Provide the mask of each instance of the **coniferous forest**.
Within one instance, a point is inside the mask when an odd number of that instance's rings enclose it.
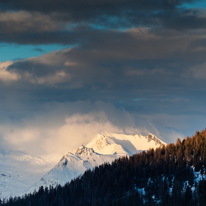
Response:
[[[75,179],[63,186],[58,186],[55,188],[45,188],[41,187],[32,194],[27,194],[21,198],[19,197],[11,198],[8,200],[1,200],[0,205],[7,206],[105,206],[137,206],[146,205],[151,206],[155,205],[164,206],[166,205],[171,206],[193,205],[202,206],[206,205],[206,180],[204,180],[206,161],[206,129],[197,133],[192,138],[188,137],[182,140],[178,139],[175,144],[171,143],[166,146],[162,146],[156,149],[150,149],[146,152],[144,151],[139,154],[136,154],[130,157],[123,157],[114,161],[112,164],[104,164],[91,170],[86,171],[83,175]]]

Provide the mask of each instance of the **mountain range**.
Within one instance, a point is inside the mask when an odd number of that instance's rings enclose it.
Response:
[[[85,146],[83,145],[79,147],[76,151],[70,152],[63,156],[59,162],[35,184],[31,186],[27,192],[31,193],[35,190],[37,191],[40,186],[46,187],[50,187],[50,185],[54,187],[58,184],[64,186],[68,182],[77,177],[83,174],[86,170],[91,169],[102,164],[106,162],[110,163],[116,159],[123,156],[130,156],[137,153],[150,148],[155,148],[167,144],[156,137],[156,136],[150,133],[146,137],[139,134],[127,135],[123,134],[109,133],[104,134],[99,134],[89,143]]]
[[[86,170],[94,168],[106,162],[110,163],[116,159],[123,156],[130,156],[134,154],[150,148],[155,148],[160,146],[166,144],[154,135],[150,133],[146,137],[139,134],[128,135],[124,134],[108,133],[99,134],[89,143],[85,146],[83,145],[76,149],[75,151],[69,152],[61,158],[61,159],[50,171],[46,172],[46,165],[43,159],[34,155],[30,155],[22,152],[14,153],[9,153],[1,152],[0,157],[1,172],[0,177],[0,198],[8,198],[11,196],[21,196],[27,193],[31,193],[38,190],[40,186],[47,187],[53,186],[54,187],[58,184],[62,185],[83,174]],[[45,172],[45,175],[42,177],[42,172]]]
[[[36,192],[28,194],[20,198],[10,198],[9,201],[4,201],[2,206],[38,206],[81,206],[85,205],[90,206],[137,206],[150,206],[154,205],[161,206],[205,206],[206,188],[206,129],[196,133],[194,136],[185,138],[182,140],[178,138],[176,143],[171,143],[154,149],[152,148],[137,154],[130,156],[124,156],[114,160],[111,164],[107,162],[92,169],[86,170],[83,174],[68,182],[63,186],[52,187],[48,188],[41,187]],[[116,139],[114,135],[110,136],[105,135],[96,137],[99,143],[94,143],[100,150],[109,151],[108,148],[115,148],[106,142],[112,137]],[[94,149],[89,148],[82,146],[76,150],[76,157],[83,154],[91,156],[94,152]],[[149,135],[141,139],[147,141],[153,139],[150,143],[158,139]],[[66,167],[68,164],[66,157],[62,161],[59,167]],[[117,135],[118,140],[135,140],[135,135],[131,138],[127,137],[126,139]],[[125,149],[123,144],[122,148]],[[136,138],[139,139],[138,135]],[[105,150],[103,149],[109,147]]]

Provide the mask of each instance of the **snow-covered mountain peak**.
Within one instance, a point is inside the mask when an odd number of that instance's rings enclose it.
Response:
[[[151,148],[155,148],[165,143],[157,138],[156,136],[150,133],[146,137],[139,134],[127,135],[128,134],[106,133],[103,134],[97,134],[93,140],[85,146],[81,145],[76,151],[70,152],[63,156],[61,160],[46,174],[35,184],[31,187],[29,189],[27,192],[32,192],[40,186],[49,187],[49,185],[55,186],[58,184],[64,185],[66,182],[70,181],[75,178],[84,173],[85,170],[91,169],[106,162],[110,163],[116,159],[122,156],[129,156],[147,149]]]
[[[149,132],[148,135],[149,136],[144,137],[149,141],[147,142],[154,141],[155,143],[155,145],[162,146],[160,145],[165,145],[166,143],[162,141],[154,135],[153,134]]]
[[[106,141],[108,137],[103,134],[97,134],[93,140],[92,139],[93,144],[97,145],[95,146],[101,148],[107,146],[108,145],[107,141]]]
[[[62,186],[67,182],[68,182],[82,174],[83,174],[85,170],[91,169],[104,163],[107,162],[111,163],[114,159],[118,158],[120,156],[112,155],[105,155],[96,153],[92,148],[85,147],[84,144],[77,149],[76,153],[68,153],[62,157],[60,161],[47,173],[37,182],[29,188],[26,192],[26,193],[30,193],[39,188],[40,186],[49,187],[50,185],[54,187],[58,184],[62,185]]]
[[[107,155],[105,154],[113,155],[113,154],[121,156],[128,155],[127,151],[125,151],[121,144],[116,144],[108,135],[98,134],[90,143],[86,145],[87,147],[92,148],[96,153],[103,154]]]
[[[148,136],[143,136],[139,134],[128,135],[124,134],[110,133],[107,133],[103,134],[98,134],[89,144],[85,145],[90,148],[93,148],[95,152],[102,154],[113,154],[122,156],[127,155],[131,155],[139,152],[143,150],[146,150],[150,148],[155,148],[162,145],[166,144],[154,135],[150,133],[149,132]]]
[[[94,151],[92,148],[85,147],[84,145],[83,145],[81,146],[76,150],[75,155],[90,155],[95,152]]]

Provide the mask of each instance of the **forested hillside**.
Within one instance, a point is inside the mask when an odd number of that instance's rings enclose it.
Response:
[[[33,194],[28,194],[21,198],[12,198],[8,201],[0,204],[7,206],[67,206],[90,206],[111,205],[109,206],[142,205],[176,205],[174,206],[183,205],[206,205],[206,182],[204,179],[205,175],[206,157],[206,130],[197,133],[191,138],[187,137],[182,142],[179,138],[175,144],[164,145],[156,149],[150,149],[146,152],[127,157],[120,158],[116,160],[111,164],[104,164],[92,170],[88,170],[83,175],[68,183],[63,187],[59,186],[55,188],[45,188],[41,187],[38,191]]]

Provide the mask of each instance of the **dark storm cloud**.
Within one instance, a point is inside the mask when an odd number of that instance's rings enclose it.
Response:
[[[16,62],[7,68],[7,71],[15,73],[21,76],[23,81],[31,82],[34,84],[43,84],[57,86],[63,88],[78,89],[83,88],[106,90],[109,88],[115,92],[121,87],[124,91],[132,91],[143,88],[155,90],[163,86],[176,88],[183,87],[186,82],[187,84],[188,78],[192,78],[194,68],[190,70],[191,66],[195,67],[199,62],[200,58],[203,62],[206,54],[206,48],[203,44],[200,51],[199,46],[196,42],[205,40],[193,33],[182,33],[176,32],[166,33],[145,29],[132,29],[121,33],[117,31],[99,32],[92,36],[92,32],[85,33],[85,39],[88,39],[81,46],[77,46],[73,48],[46,54],[39,57],[26,59],[26,60]]]
[[[101,13],[119,11],[126,9],[133,10],[143,10],[166,9],[174,9],[176,5],[181,5],[182,3],[191,2],[196,2],[193,0],[186,0],[182,1],[178,0],[155,0],[157,1],[149,0],[137,0],[139,1],[133,0],[99,0],[101,1],[91,0],[84,1],[82,0],[58,0],[60,1],[54,0],[43,0],[45,1],[38,0],[30,2],[25,0],[19,0],[18,2],[15,0],[1,0],[0,6],[2,10],[22,10],[46,12],[57,12],[55,11],[64,12],[70,12],[74,15],[78,12],[84,13],[85,12],[91,12],[95,13],[95,10],[101,12]]]
[[[26,32],[28,33],[33,32],[37,33],[40,32],[54,31],[60,28],[61,27],[57,24],[60,23],[56,21],[49,16],[35,12],[31,13],[25,12],[24,11],[14,12],[6,11],[8,12],[1,12],[0,15],[0,21],[1,33],[11,33],[13,32],[17,34],[17,33]]]
[[[157,27],[163,29],[172,29],[180,31],[195,29],[204,29],[206,24],[206,15],[204,10],[193,9],[189,9],[178,7],[187,2],[189,3],[194,1],[190,0],[186,1],[173,0],[169,1],[161,0],[155,1],[151,0],[137,1],[132,0],[94,1],[93,0],[87,1],[32,1],[3,1],[0,2],[1,13],[0,11],[0,42],[5,42],[23,44],[47,44],[51,43],[70,44],[80,44],[87,41],[87,34],[92,31],[91,38],[95,38],[96,33],[100,31],[106,31],[114,29],[118,29],[136,27]]]
[[[20,33],[9,33],[9,35],[5,32],[0,32],[0,42],[14,43],[21,44],[31,44],[35,45],[40,44],[75,44],[80,43],[84,40],[80,38],[85,36],[82,34],[84,33],[77,33],[64,31],[62,32],[56,31],[58,32],[44,32],[38,33],[32,32],[28,33],[24,32]]]
[[[162,24],[164,27],[173,29],[181,31],[185,30],[194,29],[201,29],[205,28],[206,22],[206,12],[205,10],[191,9],[180,9],[174,12],[164,12],[164,18],[163,18],[160,20]]]

